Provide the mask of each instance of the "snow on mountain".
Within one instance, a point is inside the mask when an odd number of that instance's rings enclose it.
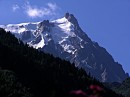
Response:
[[[101,81],[106,82],[113,82],[115,81],[120,82],[129,76],[124,72],[124,71],[122,67],[119,63],[115,62],[111,55],[102,47],[99,46],[98,43],[91,41],[91,40],[87,35],[85,32],[83,32],[79,25],[77,20],[72,14],[66,13],[64,17],[53,21],[45,20],[41,22],[31,23],[12,24],[6,25],[0,25],[0,27],[6,29],[4,30],[9,31],[12,33],[18,38],[19,38],[25,43],[26,43],[35,48],[43,51],[47,53],[53,54],[54,56],[59,57],[66,60],[71,61],[69,62],[73,63],[80,68],[84,68],[84,69],[87,73],[89,72],[94,76]]]

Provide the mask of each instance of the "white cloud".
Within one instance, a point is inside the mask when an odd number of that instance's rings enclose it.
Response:
[[[47,4],[50,9],[55,10],[58,8],[56,4],[54,3],[49,3]]]
[[[42,7],[44,8],[40,7],[42,8],[39,7],[30,5],[30,4],[31,3],[27,2],[24,7],[25,12],[27,15],[28,16],[32,18],[34,18],[46,16],[55,15],[55,12],[58,7],[57,6],[55,3],[49,3],[48,2],[47,7]]]
[[[12,6],[12,10],[15,11],[21,8],[16,4]]]

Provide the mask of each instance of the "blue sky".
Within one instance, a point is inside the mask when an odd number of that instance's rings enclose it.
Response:
[[[0,13],[1,11],[0,18],[0,24],[8,24],[26,22],[30,22],[41,21],[45,19],[55,19],[64,16],[65,12],[73,13],[78,20],[81,27],[88,35],[91,39],[99,43],[99,45],[105,47],[110,54],[112,55],[115,60],[122,64],[125,71],[130,73],[130,43],[129,45],[130,39],[130,0],[63,0],[14,0],[0,0]]]

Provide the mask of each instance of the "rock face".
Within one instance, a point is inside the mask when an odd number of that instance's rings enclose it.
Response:
[[[5,30],[10,31],[18,38],[22,39],[25,43],[26,42],[31,46],[35,48],[43,51],[47,53],[53,54],[54,56],[59,57],[66,60],[71,61],[69,62],[73,63],[80,68],[82,68],[88,73],[90,72],[92,76],[96,77],[99,80],[103,82],[121,82],[128,77],[128,74],[125,73],[122,67],[119,63],[115,62],[111,55],[107,52],[105,48],[99,46],[97,42],[93,42],[87,35],[85,32],[83,32],[78,23],[77,19],[72,14],[66,13],[64,17],[53,21],[45,20],[41,22],[33,23],[12,24],[6,25],[7,26],[1,25],[0,27],[4,28]]]

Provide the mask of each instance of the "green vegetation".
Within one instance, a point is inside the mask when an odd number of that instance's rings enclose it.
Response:
[[[110,88],[117,93],[120,94],[124,95],[126,97],[130,97],[130,78],[128,78],[121,83],[110,83],[104,84],[109,88]]]
[[[100,95],[96,97],[124,97],[120,95],[119,95],[112,91],[106,88],[99,82],[93,78],[86,74],[86,72],[82,69],[76,68],[73,63],[72,65],[69,61],[62,60],[59,58],[54,58],[52,55],[46,54],[30,47],[26,44],[24,46],[23,42],[15,38],[10,32],[6,32],[2,29],[0,29],[0,68],[1,66],[0,73],[0,97],[67,97],[71,96],[70,92],[74,90],[78,90],[87,91],[86,97],[90,96],[91,94],[96,95]],[[103,89],[103,93],[94,92],[93,87],[91,90],[90,86],[92,85],[96,85],[96,87],[99,87]],[[76,97],[80,97],[82,96],[78,96]]]
[[[32,97],[32,95],[27,91],[29,91],[26,87],[22,86],[22,84],[18,82],[17,81],[14,75],[14,73],[8,70],[0,70],[0,97]]]

